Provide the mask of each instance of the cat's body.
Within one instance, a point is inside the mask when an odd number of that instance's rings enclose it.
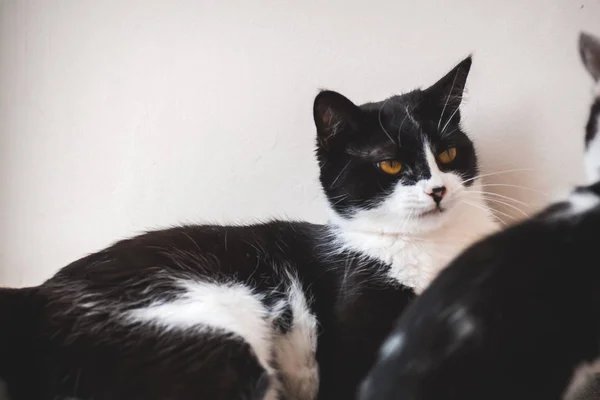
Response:
[[[327,227],[293,222],[275,222],[245,227],[200,226],[175,228],[151,233],[119,243],[67,266],[39,288],[31,289],[33,303],[42,305],[34,342],[43,344],[40,348],[32,347],[28,336],[6,342],[15,359],[26,360],[23,371],[9,364],[7,374],[20,377],[25,394],[16,398],[46,398],[47,393],[58,393],[83,398],[193,398],[195,392],[185,385],[180,392],[174,382],[189,379],[210,394],[207,398],[229,398],[225,389],[246,381],[250,386],[265,371],[278,374],[284,392],[292,399],[313,399],[319,382],[316,355],[318,333],[320,342],[318,358],[324,383],[331,385],[331,392],[349,379],[360,380],[374,360],[377,349],[390,330],[395,319],[414,296],[413,291],[393,278],[395,270],[405,270],[399,262],[390,265],[366,258],[364,254],[351,251],[339,252],[339,246]],[[400,247],[400,251],[387,257],[407,262],[406,269],[412,271],[417,261],[432,268],[442,268],[446,258],[463,247],[463,243],[448,244],[435,261],[422,259],[431,250],[429,241],[417,244],[394,240],[391,248]],[[249,351],[239,338],[248,343],[257,357],[249,357]],[[384,236],[371,239],[382,244],[390,243]],[[223,339],[224,332],[237,334],[238,338]],[[131,351],[131,359],[124,363],[123,356]],[[39,363],[41,367],[38,375],[33,365]],[[157,367],[143,368],[147,363],[155,363]],[[206,339],[214,343],[206,350]],[[220,372],[208,375],[203,370]],[[80,350],[88,353],[82,360]],[[250,394],[255,387],[246,388]],[[222,371],[227,364],[230,371]]]
[[[406,305],[464,247],[497,228],[477,186],[477,162],[472,144],[460,129],[459,103],[471,61],[467,59],[431,88],[359,107],[335,92],[323,92],[316,98],[314,113],[318,134],[317,156],[321,167],[321,181],[331,207],[331,223],[325,226],[281,221],[249,226],[186,226],[148,233],[119,243],[72,263],[35,289],[0,289],[0,374],[14,400],[72,398],[101,400],[138,399],[305,399],[342,397],[353,398],[357,386],[375,360],[379,346]]]
[[[482,399],[493,400],[590,400],[600,398],[598,366],[586,367],[580,366],[600,360],[600,262],[598,258],[598,246],[600,242],[600,91],[595,96],[586,128],[585,143],[586,147],[585,164],[590,184],[573,190],[566,200],[551,205],[533,218],[490,237],[470,247],[446,268],[407,310],[381,349],[380,358],[363,385],[361,399],[366,400],[478,400]],[[600,39],[584,34],[580,36],[580,48],[584,63],[596,82],[600,82]]]

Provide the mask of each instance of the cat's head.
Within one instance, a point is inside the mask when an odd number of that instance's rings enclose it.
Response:
[[[314,101],[314,117],[317,129],[317,155],[320,166],[320,181],[330,204],[333,222],[357,230],[375,233],[425,232],[436,229],[444,224],[452,210],[461,200],[461,195],[472,185],[478,174],[478,162],[473,144],[460,127],[461,115],[459,108],[462,101],[464,88],[471,65],[469,56],[432,86],[389,98],[380,102],[357,105],[337,92],[322,91]]]
[[[585,145],[586,149],[585,156],[585,164],[587,176],[591,184],[600,180],[600,38],[586,33],[581,33],[579,40],[579,48],[581,57],[584,65],[594,81],[593,100],[586,128]]]

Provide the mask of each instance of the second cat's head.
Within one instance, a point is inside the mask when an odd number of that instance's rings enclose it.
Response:
[[[314,117],[317,129],[317,155],[320,166],[320,180],[330,206],[335,224],[352,224],[352,229],[375,233],[423,232],[436,229],[444,224],[452,210],[462,200],[462,195],[474,183],[478,173],[478,162],[473,144],[460,127],[461,116],[459,108],[471,63],[471,57],[464,60],[431,87],[392,97],[380,102],[357,105],[342,95],[331,91],[323,91],[316,98],[314,104]]]

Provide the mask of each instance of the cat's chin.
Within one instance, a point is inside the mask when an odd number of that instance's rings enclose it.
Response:
[[[429,208],[416,210],[412,212],[413,216],[412,221],[406,229],[409,232],[427,233],[441,228],[447,224],[451,218],[456,205],[454,201],[450,200],[440,206],[434,206]]]
[[[380,236],[410,236],[426,234],[442,228],[448,223],[451,218],[453,207],[453,203],[447,206],[426,208],[417,210],[410,210],[405,213],[391,214],[393,213],[381,213],[374,210],[359,210],[349,217],[342,216],[330,209],[330,222],[335,225],[343,231],[377,235]]]
[[[449,209],[443,209],[436,208],[424,211],[416,215],[411,222],[406,228],[402,229],[404,234],[424,234],[438,230],[444,227],[448,223],[450,211]]]
[[[420,211],[417,215],[416,217],[417,219],[434,217],[440,217],[442,213],[446,211],[444,208],[439,207],[435,207],[424,211]]]

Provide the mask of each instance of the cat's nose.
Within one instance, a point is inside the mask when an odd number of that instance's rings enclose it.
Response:
[[[440,187],[435,187],[425,192],[430,196],[431,196],[435,203],[439,206],[440,203],[444,196],[446,192],[446,187],[444,186],[438,186]]]

